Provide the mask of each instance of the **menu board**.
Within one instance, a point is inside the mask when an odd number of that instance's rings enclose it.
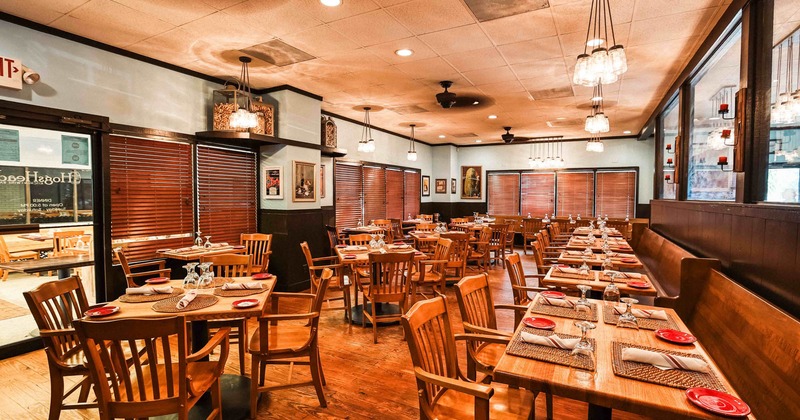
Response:
[[[10,161],[19,162],[20,158],[20,152],[19,131],[11,129],[0,129],[0,161]]]
[[[88,138],[68,135],[62,135],[61,138],[62,150],[62,164],[85,165],[89,166],[89,143]]]

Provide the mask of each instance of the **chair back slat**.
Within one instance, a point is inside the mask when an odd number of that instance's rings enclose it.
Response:
[[[450,239],[440,237],[436,242],[433,259],[439,261],[445,261],[441,263],[437,263],[432,266],[431,273],[433,274],[440,275],[444,273],[451,254],[453,241]]]
[[[339,245],[339,235],[335,227],[328,225],[325,226],[330,248],[331,255],[335,255],[335,249],[336,245]]]
[[[351,234],[348,239],[350,245],[367,246],[372,238],[370,234]]]
[[[433,222],[433,215],[427,214],[418,214],[416,218],[419,220],[424,220],[429,222]]]
[[[31,291],[23,292],[25,299],[37,325],[40,330],[53,330],[72,329],[74,321],[81,318],[89,305],[79,276],[75,275],[64,279],[43,283]],[[77,334],[64,334],[66,335],[48,336],[42,337],[46,347],[50,349],[56,357],[60,359],[68,357],[79,349],[79,340]]]
[[[401,253],[388,253],[384,254],[376,253],[369,253],[369,259],[371,283],[369,287],[370,299],[376,302],[387,301],[395,301],[402,300],[407,293],[408,284],[406,280],[410,277],[410,273],[413,262],[414,252],[405,252]]]
[[[506,258],[506,267],[512,287],[513,300],[515,305],[527,305],[531,300],[527,292],[527,291],[515,288],[515,286],[527,287],[525,275],[520,257],[518,253],[511,253]],[[540,257],[538,250],[534,247],[534,255]]]
[[[392,240],[400,240],[404,239],[405,235],[402,228],[402,223],[401,219],[389,219],[391,223],[392,236]]]
[[[61,256],[70,254],[64,249],[70,247],[70,238],[79,237],[85,234],[82,230],[72,230],[74,231],[69,231],[53,232],[53,256]]]
[[[420,224],[416,224],[415,229],[416,231],[427,232],[431,232],[436,228],[436,224],[432,223],[418,223]]]
[[[231,254],[217,254],[219,255],[203,256],[199,259],[201,263],[212,263],[212,269],[216,277],[245,277],[250,275],[251,269],[249,255]]]
[[[271,251],[272,234],[254,233],[240,234],[240,244],[245,246],[245,253],[250,256],[250,260],[251,268],[257,267],[262,268],[266,268],[265,260],[268,261],[269,257],[268,253]]]
[[[456,294],[463,321],[479,327],[497,329],[496,315],[494,309],[492,296],[488,281],[488,274],[484,273],[465,277],[455,285],[459,293]]]

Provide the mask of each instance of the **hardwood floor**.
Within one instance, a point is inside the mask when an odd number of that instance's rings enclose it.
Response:
[[[402,329],[400,324],[379,326],[379,344],[372,344],[372,329],[345,323],[342,310],[323,311],[319,332],[321,355],[327,385],[324,389],[329,407],[320,409],[313,387],[287,389],[264,394],[259,405],[258,419],[293,419],[343,418],[354,419],[378,418],[387,419],[418,419],[417,392],[406,342],[402,340]],[[44,351],[37,351],[0,362],[0,390],[0,418],[27,419],[47,418],[49,395],[49,378]],[[512,303],[512,298],[506,271],[499,266],[489,270],[495,303]],[[554,397],[554,418],[559,419],[586,419],[587,404]],[[447,291],[448,305],[456,332],[463,331],[454,292],[450,286]],[[93,419],[98,417],[95,410],[68,410],[62,413],[62,419]],[[289,367],[267,369],[267,378],[279,382],[284,380],[289,373]],[[513,329],[513,314],[508,311],[499,311],[499,328],[507,330]],[[227,364],[226,373],[238,373],[238,353],[232,349]],[[304,380],[309,376],[307,367],[299,366],[292,371],[294,380]],[[536,419],[545,419],[544,394],[537,399]],[[614,411],[614,419],[641,419],[645,417]],[[528,272],[533,272],[532,257],[522,256],[523,262]],[[465,350],[460,343],[460,362],[465,372]],[[286,309],[299,309],[299,305],[294,307],[291,303]],[[256,322],[251,321],[253,331]]]

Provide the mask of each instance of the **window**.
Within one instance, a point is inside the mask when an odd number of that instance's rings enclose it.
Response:
[[[193,243],[194,217],[192,146],[190,144],[148,140],[111,135],[109,145],[111,204],[111,232],[112,246],[125,248],[128,257],[132,262],[156,257],[156,249],[184,247]]]
[[[359,220],[363,220],[362,213],[362,168],[360,164],[343,163],[337,162],[334,164],[335,170],[334,176],[335,186],[335,205],[336,223],[339,228],[357,226]]]
[[[404,170],[393,168],[386,168],[386,189],[385,193],[386,209],[386,218],[404,219],[404,195],[399,193],[404,190]]]
[[[666,151],[665,146],[660,149],[664,151],[662,166],[663,170],[662,183],[662,198],[667,199],[676,199],[675,169],[674,168],[675,156],[674,152],[675,148],[675,139],[678,135],[679,131],[679,116],[678,101],[677,97],[665,110],[662,115],[662,142],[665,144],[671,144],[670,153]],[[670,176],[669,183],[665,178],[666,174]]]
[[[735,132],[731,116],[740,111],[735,108],[735,94],[739,88],[741,52],[741,24],[737,24],[733,30],[724,36],[716,50],[700,70],[697,77],[692,83],[693,106],[689,139],[687,199],[692,200],[734,200],[736,176],[730,171],[733,161],[733,148],[729,146],[733,141],[733,137],[740,134]],[[727,172],[720,169],[717,163],[722,157],[730,163],[726,168]],[[717,112],[727,106],[729,113],[724,115]]]
[[[206,235],[211,235],[214,242],[227,242],[231,244],[239,244],[240,234],[256,232],[257,207],[256,153],[230,150],[204,146],[197,146],[198,227]]]
[[[386,184],[385,169],[381,167],[368,166],[364,165],[362,171],[363,171],[364,215],[365,220],[385,219],[386,214]]]
[[[527,173],[523,172],[521,176],[520,200],[521,204],[521,215],[531,215],[535,217],[540,217],[546,214],[555,214],[555,172],[531,172]]]
[[[632,170],[620,171],[602,171],[598,170],[596,174],[596,214],[606,216],[613,218],[621,218],[630,217],[633,213],[632,209],[635,207],[636,193],[636,172]]]
[[[404,175],[405,180],[404,191],[404,213],[408,216],[415,217],[420,211],[421,183],[421,172],[417,171],[405,170]]]
[[[380,166],[381,165],[344,162],[336,162],[334,178],[336,200],[335,201],[336,224],[338,228],[355,227],[359,220],[365,223],[374,219],[397,218],[401,219],[410,213],[414,215],[418,214],[420,206],[420,172],[415,170],[406,170],[401,168]]]
[[[487,193],[488,213],[495,215],[518,215],[520,210],[520,173],[488,173]]]
[[[556,211],[558,216],[577,215],[581,215],[584,217],[594,215],[594,171],[576,171],[574,172],[559,172],[557,176],[557,206]]]

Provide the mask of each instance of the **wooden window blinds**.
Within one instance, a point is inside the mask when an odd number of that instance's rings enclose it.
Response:
[[[421,183],[421,173],[417,171],[404,170],[404,175],[405,182],[404,191],[404,213],[406,218],[409,214],[414,218],[420,211]]]
[[[256,154],[248,151],[229,150],[198,145],[197,153],[198,227],[204,236],[210,235],[213,242],[226,242],[230,244],[239,244],[240,234],[257,232],[257,187]]]
[[[594,216],[594,171],[577,172],[559,172],[557,176],[557,212],[558,216],[566,217],[571,213],[575,218],[579,214],[583,217]]]
[[[487,189],[488,213],[495,215],[519,215],[520,206],[520,173],[489,173],[487,181]]]
[[[335,200],[336,224],[338,228],[355,227],[360,219],[364,224],[376,219],[395,218],[404,218],[407,213],[418,214],[420,198],[420,173],[415,171],[365,164],[345,162],[336,162],[335,167]]]
[[[363,180],[363,184],[364,222],[366,223],[371,220],[380,219],[384,219],[386,212],[386,184],[385,169],[382,167],[366,166],[362,166]]]
[[[636,197],[636,172],[632,170],[625,171],[597,171],[596,176],[596,213],[603,216],[607,215],[611,218],[622,218],[633,215]]]
[[[120,136],[110,136],[109,151],[111,206],[111,232],[112,246],[125,248],[127,258],[132,262],[155,258],[157,249],[182,247],[193,244],[194,217],[192,145],[188,144],[132,138]]]
[[[521,215],[526,216],[530,213],[532,217],[542,217],[546,214],[550,215],[555,212],[555,172],[523,172],[521,175],[520,199],[521,203]]]
[[[386,211],[386,218],[392,219],[390,218],[403,219],[404,217],[404,170],[392,168],[386,168],[386,189],[385,193]]]
[[[362,168],[360,164],[341,163],[337,162],[334,166],[335,188],[335,204],[336,224],[338,228],[355,227],[358,221],[362,220]]]

